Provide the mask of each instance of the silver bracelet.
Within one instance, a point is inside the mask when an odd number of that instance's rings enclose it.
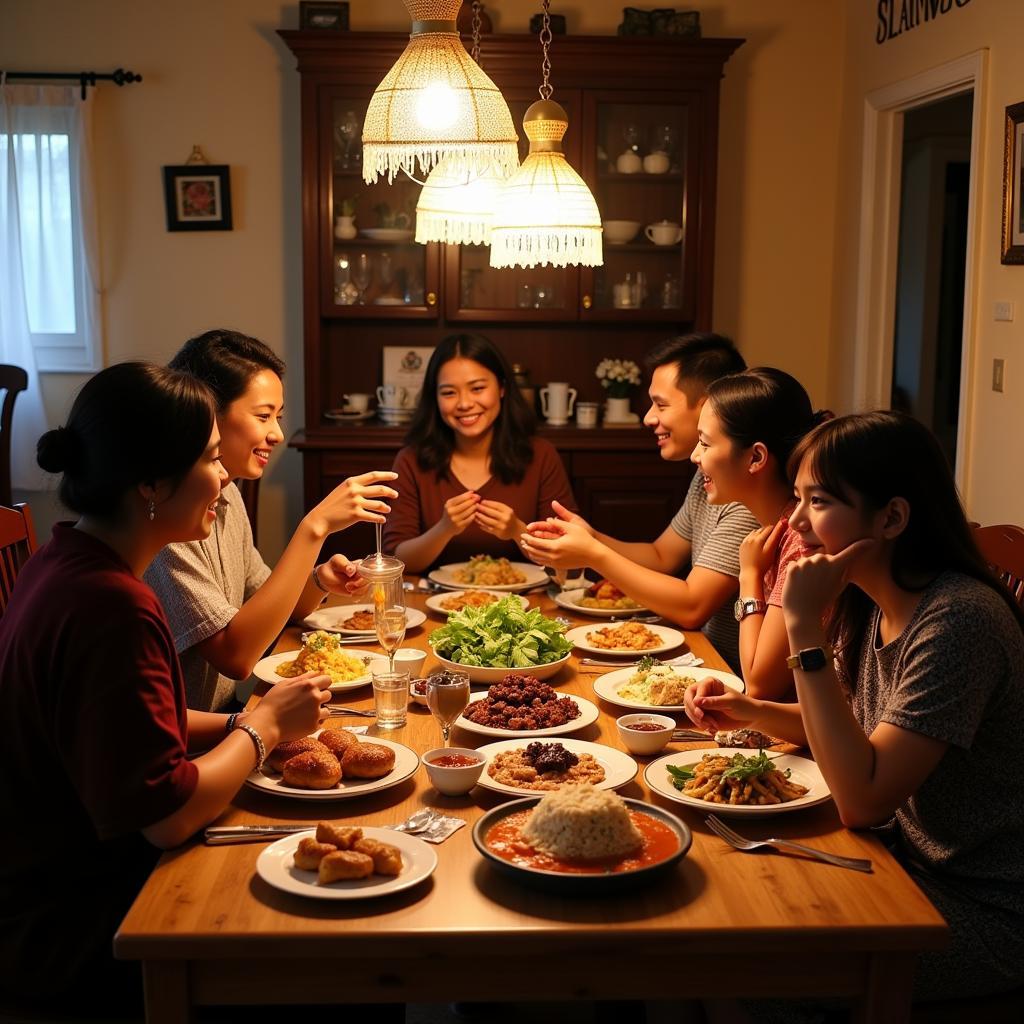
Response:
[[[236,725],[236,722],[239,716],[239,712],[228,714],[225,727],[225,732],[229,733],[233,731]]]
[[[260,769],[265,761],[267,752],[263,741],[256,729],[250,725],[246,724],[242,724],[237,727],[238,730],[246,732],[250,737],[256,749],[257,757],[256,770]]]
[[[328,589],[320,581],[318,574],[318,570],[319,566],[314,565],[312,572],[312,579],[318,589],[325,594],[329,593]]]

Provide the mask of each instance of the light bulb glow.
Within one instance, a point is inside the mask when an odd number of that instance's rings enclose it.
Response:
[[[436,131],[449,129],[459,116],[459,98],[451,87],[446,82],[435,82],[422,89],[416,107],[417,117],[420,124],[425,130]]]

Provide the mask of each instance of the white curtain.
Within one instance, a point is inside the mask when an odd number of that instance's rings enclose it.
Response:
[[[90,160],[91,94],[83,101],[79,86],[0,85],[0,362],[22,366],[29,374],[29,389],[17,396],[12,439],[12,485],[17,489],[42,490],[48,482],[35,463],[36,440],[47,428],[37,369],[36,346],[41,338],[53,343],[84,344],[90,352],[99,337],[98,246]]]

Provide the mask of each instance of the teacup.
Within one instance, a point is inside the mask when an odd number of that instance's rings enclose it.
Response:
[[[647,225],[645,232],[646,237],[656,245],[664,246],[673,245],[681,241],[683,234],[682,228],[676,223],[664,220],[659,222]]]
[[[364,393],[354,393],[342,395],[345,412],[349,412],[362,414],[368,411],[370,399],[371,395]]]

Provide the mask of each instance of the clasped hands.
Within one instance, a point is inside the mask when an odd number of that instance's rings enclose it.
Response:
[[[450,532],[459,535],[471,524],[475,522],[480,529],[502,540],[515,540],[525,527],[512,508],[504,503],[481,498],[477,492],[469,490],[446,501],[444,508],[444,519]]]

